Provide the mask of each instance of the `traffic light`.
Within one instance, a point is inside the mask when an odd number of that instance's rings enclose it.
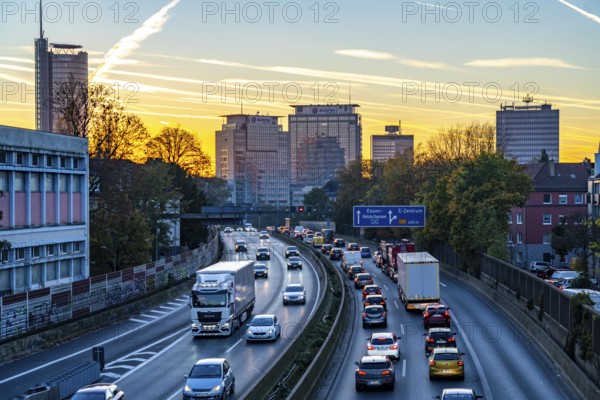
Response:
[[[291,206],[290,205],[289,210],[291,213],[295,213],[296,211],[296,206]]]
[[[300,207],[299,205],[297,209],[299,213],[303,213],[305,211],[305,207],[301,205]]]

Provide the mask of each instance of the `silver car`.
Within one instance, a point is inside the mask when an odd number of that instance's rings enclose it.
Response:
[[[224,358],[209,358],[207,359],[201,359],[196,362],[189,374],[185,376],[186,380],[183,390],[183,400],[199,398],[223,399],[229,394],[233,394],[235,390],[235,377],[228,361]]]
[[[283,305],[286,305],[290,303],[295,303],[306,304],[306,294],[303,284],[289,284],[282,293],[283,293]]]
[[[400,359],[400,342],[399,338],[395,333],[389,332],[378,332],[373,334],[367,338],[367,355],[372,356],[378,355],[387,356],[396,361]]]
[[[276,340],[281,334],[281,327],[277,317],[272,314],[261,314],[255,316],[247,326],[247,329],[245,337],[247,342],[254,341]]]

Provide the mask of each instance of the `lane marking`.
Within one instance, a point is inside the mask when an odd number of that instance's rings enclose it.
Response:
[[[126,361],[137,361],[142,362],[146,360],[145,358],[138,358],[134,357],[130,358],[124,357],[119,360]]]
[[[239,339],[237,342],[226,350],[225,353],[228,353],[235,347],[240,343],[246,339]],[[237,329],[242,329],[241,327]]]
[[[402,368],[402,377],[404,378],[406,375],[406,359],[403,359]]]
[[[115,379],[117,379],[121,376],[120,375],[108,372],[103,372],[99,375]]]
[[[403,324],[399,325],[401,326],[401,335],[405,335],[403,334],[405,333]]]
[[[394,300],[394,304],[397,309],[399,308],[398,304],[397,304],[396,300]]]
[[[441,286],[446,287],[446,284],[445,284],[441,282],[440,283]]]
[[[150,319],[154,320],[159,317],[155,316],[157,315],[151,315],[145,313],[138,315],[141,317],[151,318]]]
[[[168,313],[165,311],[151,310],[148,312],[156,313],[160,315],[164,315]]]
[[[139,355],[151,355],[151,356],[157,353],[155,352],[137,352],[132,354]]]
[[[388,287],[384,284],[383,286],[385,289],[385,290],[389,291]]]
[[[109,367],[105,367],[105,369],[116,369],[121,368],[125,369],[130,370],[136,367],[134,367],[134,366],[122,364],[118,364],[118,365],[111,366]]]
[[[133,318],[130,318],[129,321],[137,322],[139,323],[146,324],[151,321],[137,319]]]

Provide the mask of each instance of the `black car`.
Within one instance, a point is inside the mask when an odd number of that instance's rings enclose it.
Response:
[[[293,256],[291,257],[289,257],[287,263],[287,268],[288,270],[293,269],[302,269],[302,262],[300,258],[301,257]]]
[[[268,248],[266,247],[258,247],[256,251],[256,260],[270,260],[270,252]]]
[[[285,258],[288,258],[292,256],[300,256],[300,253],[297,247],[293,246],[287,246],[284,251],[284,254]]]
[[[367,387],[375,387],[377,388],[386,387],[391,390],[394,390],[395,378],[395,372],[394,363],[386,356],[376,355],[378,356],[363,356],[360,362],[355,362],[356,367],[355,372],[355,386],[357,392]]]
[[[342,250],[338,248],[333,248],[329,254],[329,259],[332,260],[341,260],[343,257],[343,252]]]
[[[425,338],[425,352],[428,356],[434,348],[439,347],[456,347],[455,332],[452,332],[450,328],[443,327],[441,328],[430,328],[428,332],[424,334]]]
[[[323,244],[321,247],[321,253],[325,255],[329,255],[333,248],[333,245],[331,244]]]
[[[255,278],[260,277],[268,278],[268,268],[266,264],[262,263],[255,263],[254,266],[254,274]]]
[[[362,315],[362,323],[363,329],[373,325],[380,325],[387,328],[387,315],[386,311],[383,306],[379,305],[369,305],[364,308]]]
[[[237,241],[235,244],[235,251],[238,252],[246,252],[247,250],[247,245],[245,241]]]
[[[333,242],[334,247],[338,248],[342,248],[345,247],[345,242],[344,240],[340,238],[335,238]]]

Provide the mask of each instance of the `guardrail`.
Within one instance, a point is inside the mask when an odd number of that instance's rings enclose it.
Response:
[[[304,349],[305,342],[309,340],[325,317],[329,316],[330,311],[336,307],[336,298],[340,297],[340,303],[337,307],[337,314],[330,331],[323,341],[317,354],[306,368],[296,387],[302,386],[302,394],[295,390],[288,398],[300,399],[309,398],[320,374],[323,370],[338,343],[341,336],[343,321],[342,316],[346,309],[345,292],[344,282],[328,260],[318,256],[311,248],[283,235],[274,236],[287,243],[302,247],[306,250],[303,254],[315,265],[320,280],[327,283],[318,300],[319,304],[316,310],[305,327],[291,345],[273,364],[270,370],[252,387],[243,394],[241,398],[257,399],[262,398],[280,398],[281,394],[277,393],[282,389],[287,389],[287,385],[293,382],[293,377],[297,375],[303,367],[295,363],[299,353]]]

